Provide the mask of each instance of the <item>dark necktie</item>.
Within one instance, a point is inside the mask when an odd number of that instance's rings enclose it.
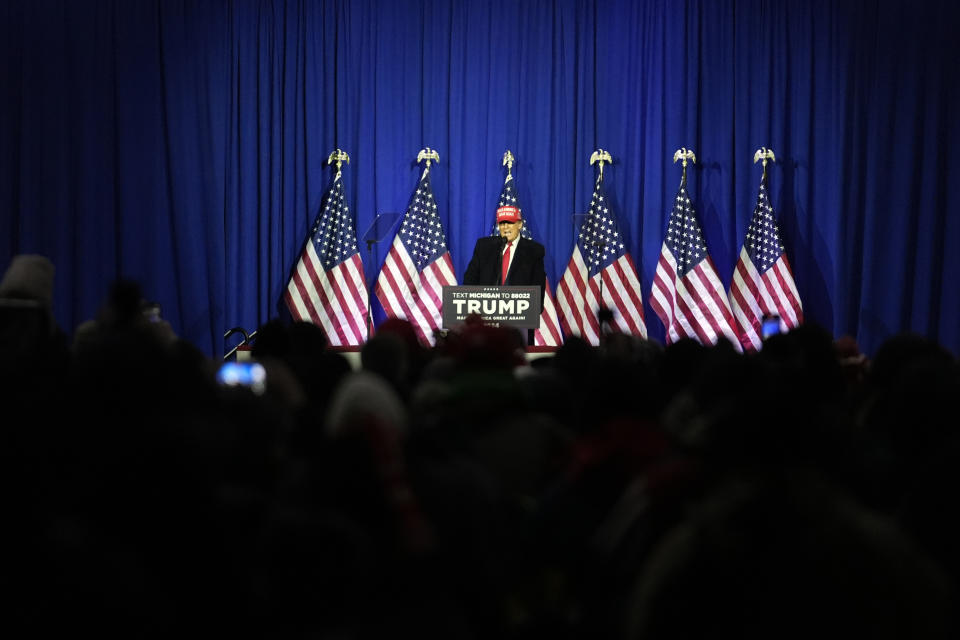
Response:
[[[506,247],[503,253],[502,260],[502,274],[501,283],[505,284],[509,267],[512,241],[507,243]]]

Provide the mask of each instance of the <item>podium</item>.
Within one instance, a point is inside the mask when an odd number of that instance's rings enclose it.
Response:
[[[446,285],[442,291],[442,313],[443,327],[449,329],[463,323],[469,315],[479,315],[484,323],[494,326],[508,326],[527,329],[539,329],[541,310],[541,286],[488,286]]]

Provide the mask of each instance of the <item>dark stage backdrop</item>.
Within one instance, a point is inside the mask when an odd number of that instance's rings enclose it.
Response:
[[[720,276],[728,288],[762,174],[752,155],[761,146],[773,148],[778,161],[769,168],[770,191],[807,319],[857,339],[868,354],[894,332],[917,331],[960,353],[960,109],[955,0],[907,1],[613,0],[272,0],[6,0],[0,7],[0,266],[17,253],[45,253],[57,266],[54,303],[57,319],[68,332],[97,312],[113,279],[137,279],[179,334],[217,358],[229,348],[222,333],[237,324],[251,330],[279,314],[282,293],[333,173],[324,160],[337,147],[352,156],[344,173],[347,196],[361,235],[377,213],[404,211],[418,178],[417,152],[427,145],[440,151],[432,182],[459,279],[478,235],[491,233],[507,148],[517,156],[513,174],[535,237],[548,247],[547,272],[556,284],[574,247],[573,214],[586,212],[597,170],[588,160],[597,147],[613,154],[604,178],[641,277],[645,306],[681,171],[671,158],[680,146],[695,150],[698,162],[689,172],[690,191]],[[374,283],[393,236],[363,254],[368,285]],[[664,329],[648,305],[644,308],[651,336],[662,341]]]

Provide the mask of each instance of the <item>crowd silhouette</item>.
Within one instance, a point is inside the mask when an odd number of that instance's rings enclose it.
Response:
[[[527,361],[521,332],[470,321],[425,348],[406,321],[390,319],[363,345],[356,368],[312,324],[272,320],[259,328],[250,355],[267,370],[265,390],[217,383],[218,360],[207,357],[145,311],[145,294],[135,281],[113,282],[96,317],[67,333],[52,320],[52,264],[41,256],[16,256],[0,284],[0,380],[4,395],[4,486],[9,539],[3,561],[10,624],[34,637],[66,633],[128,638],[231,637],[347,640],[392,637],[463,639],[591,639],[871,637],[956,639],[960,568],[956,504],[960,450],[955,399],[960,396],[960,369],[955,355],[921,335],[897,334],[867,359],[848,336],[837,339],[813,323],[768,339],[759,353],[740,354],[728,342],[709,347],[687,340],[668,345],[611,333],[596,348],[572,336],[551,356]]]

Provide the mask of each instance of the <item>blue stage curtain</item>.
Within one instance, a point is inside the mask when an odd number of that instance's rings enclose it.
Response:
[[[378,213],[404,211],[420,172],[416,152],[429,145],[441,154],[432,181],[458,277],[463,273],[476,237],[490,233],[507,148],[517,157],[513,172],[534,236],[548,247],[547,272],[555,285],[573,249],[574,214],[586,212],[596,172],[589,155],[602,147],[615,159],[603,172],[647,297],[680,173],[672,154],[682,146],[697,152],[688,185],[717,269],[728,287],[762,175],[752,156],[758,147],[773,148],[778,161],[767,168],[772,199],[808,321],[856,338],[868,353],[898,331],[921,332],[960,354],[960,203],[960,113],[956,10],[952,1],[603,0],[319,0],[315,1],[13,0],[0,6],[0,267],[18,253],[43,253],[55,261],[55,316],[67,331],[95,314],[114,278],[136,278],[179,333],[215,358],[227,351],[222,332],[236,325],[251,330],[282,312],[281,296],[332,175],[325,158],[337,147],[351,154],[343,177],[361,236]],[[363,250],[367,282],[373,285],[393,235]],[[662,341],[664,330],[648,305],[645,310],[651,336]]]

